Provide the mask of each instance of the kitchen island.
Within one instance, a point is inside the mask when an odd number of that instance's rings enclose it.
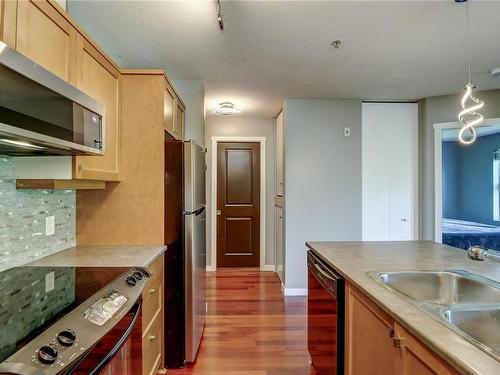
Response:
[[[500,281],[500,264],[488,260],[481,262],[469,260],[465,251],[429,241],[408,241],[404,242],[309,242],[305,245],[346,279],[346,362],[347,374],[359,374],[359,358],[367,359],[365,366],[375,375],[377,371],[377,360],[384,366],[390,365],[390,373],[426,373],[424,367],[430,369],[428,373],[449,374],[457,373],[474,374],[500,374],[500,362],[421,310],[375,280],[372,272],[446,270],[466,270],[496,281]],[[374,314],[368,319],[363,318],[362,324],[353,327],[354,315],[362,310]],[[382,358],[370,358],[370,349],[368,341],[375,336],[373,343],[376,348],[373,352]],[[359,352],[354,343],[365,346],[361,355],[355,358],[355,352]],[[378,336],[376,329],[372,329],[372,324],[379,324],[382,333]],[[358,358],[357,370],[353,370],[353,364]],[[397,341],[399,335],[405,336],[403,340]],[[494,335],[500,338],[500,332]],[[392,366],[391,358],[396,365]]]

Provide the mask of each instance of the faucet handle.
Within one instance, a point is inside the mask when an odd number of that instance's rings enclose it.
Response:
[[[468,258],[473,260],[484,261],[488,253],[486,248],[476,245],[472,246],[467,250]]]

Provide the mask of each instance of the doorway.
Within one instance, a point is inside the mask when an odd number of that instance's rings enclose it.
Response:
[[[216,214],[216,264],[217,268],[234,267],[259,267],[261,263],[261,206],[261,200],[266,198],[261,193],[261,142],[247,142],[219,141],[216,148],[217,165],[216,190],[217,197]]]
[[[500,250],[500,119],[486,119],[476,128],[477,138],[473,144],[463,145],[458,140],[459,123],[443,123],[434,125],[435,133],[435,241],[466,250],[471,246],[478,245],[493,249]]]

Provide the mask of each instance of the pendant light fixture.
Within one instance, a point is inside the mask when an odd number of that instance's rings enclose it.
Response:
[[[475,126],[479,125],[484,119],[483,115],[476,111],[480,109],[484,106],[484,101],[481,100],[474,96],[473,91],[477,86],[471,82],[471,64],[470,41],[470,26],[469,1],[465,0],[454,0],[458,3],[466,3],[466,26],[467,36],[466,43],[468,66],[468,83],[464,86],[465,92],[461,100],[462,111],[459,112],[458,119],[462,125],[459,131],[458,138],[459,141],[464,144],[470,144],[474,143],[477,137]]]

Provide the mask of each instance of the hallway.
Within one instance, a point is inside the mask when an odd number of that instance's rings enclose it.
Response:
[[[207,283],[208,314],[204,335],[195,365],[182,370],[169,370],[167,374],[176,375],[202,374],[207,375],[313,375],[317,373],[309,365],[309,356],[307,350],[306,312],[307,306],[307,297],[290,297],[284,300],[280,288],[280,282],[275,273],[253,270],[231,269],[209,274]]]

